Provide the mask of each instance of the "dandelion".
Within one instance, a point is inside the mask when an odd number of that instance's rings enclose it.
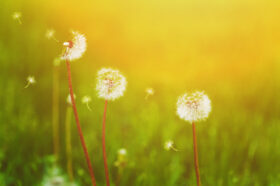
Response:
[[[71,61],[76,60],[82,57],[82,56],[85,52],[87,47],[86,39],[84,35],[83,35],[78,32],[72,31],[73,39],[70,41],[65,42],[64,41],[63,46],[67,48],[66,49],[62,56],[63,61],[64,60],[68,60]]]
[[[164,149],[168,151],[171,150],[173,150],[177,152],[179,150],[174,147],[174,142],[171,140],[169,140],[165,142],[164,145]]]
[[[114,100],[122,96],[126,88],[126,83],[127,85],[126,78],[117,70],[116,70],[109,68],[101,68],[103,69],[99,70],[97,77],[97,84],[96,88],[99,97],[104,99],[107,100]]]
[[[14,12],[12,15],[12,17],[13,19],[18,21],[20,25],[21,23],[22,25],[21,16],[22,18],[22,13],[17,11],[18,12]]]
[[[154,89],[152,88],[148,88],[145,90],[146,94],[145,99],[148,99],[148,97],[154,95]]]
[[[27,83],[25,87],[23,88],[27,88],[31,85],[32,85],[36,83],[35,77],[33,76],[28,76],[27,79]]]
[[[71,69],[70,61],[76,60],[80,58],[84,53],[86,49],[86,40],[85,36],[77,32],[72,32],[73,38],[73,39],[67,42],[64,42],[63,45],[65,48],[64,52],[62,55],[61,59],[66,61],[68,77],[68,82],[71,100],[73,110],[77,126],[77,128],[82,146],[86,160],[90,174],[92,183],[93,186],[96,186],[96,183],[93,170],[92,167],[88,152],[85,142],[80,123],[79,119],[76,105],[73,90],[72,84]]]
[[[199,167],[198,156],[197,145],[197,141],[195,129],[195,122],[206,120],[211,110],[211,102],[207,95],[203,92],[195,91],[197,92],[187,93],[185,94],[180,97],[179,98],[177,102],[177,115],[182,119],[192,124],[193,132],[193,137],[194,155],[195,169],[196,173],[197,185],[200,186],[201,184],[200,180]]]
[[[102,141],[103,143],[102,148],[103,146],[103,156],[105,171],[106,181],[106,185],[108,186],[110,185],[109,176],[109,172],[107,162],[106,152],[105,137],[106,114],[107,110],[107,106],[108,100],[114,100],[122,96],[126,88],[126,83],[127,85],[126,78],[117,70],[116,70],[108,68],[102,68],[102,69],[98,71],[97,78],[97,84],[96,88],[99,97],[105,99],[105,105],[103,117]]]
[[[86,104],[87,108],[91,111],[91,109],[89,105],[89,104],[92,100],[91,97],[86,95],[86,97],[85,95],[82,99],[82,103],[85,104]]]
[[[55,30],[53,29],[49,29],[47,30],[45,35],[47,39],[52,39],[56,41],[56,42],[60,42],[55,38],[54,33],[55,35]]]
[[[117,156],[118,154],[117,159],[114,164],[118,169],[117,179],[116,182],[116,186],[119,186],[120,184],[121,178],[123,174],[123,171],[127,163],[127,150],[124,148],[120,148],[122,149],[119,149],[117,154]]]

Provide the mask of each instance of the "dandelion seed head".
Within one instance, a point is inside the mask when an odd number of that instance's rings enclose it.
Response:
[[[62,55],[62,59],[64,60],[66,59],[72,61],[81,58],[84,53],[85,53],[87,46],[86,39],[84,35],[79,33],[79,32],[72,31],[73,39],[70,41],[62,43],[64,44],[62,45],[66,47],[66,52]]]
[[[82,103],[86,104],[87,103],[91,102],[92,98],[91,100],[91,97],[86,95],[87,96],[83,96],[82,101]]]
[[[154,95],[154,89],[152,88],[147,88],[146,91],[147,95]]]
[[[127,82],[126,83],[126,78],[117,70],[116,70],[109,68],[102,68],[102,69],[98,71],[97,78],[97,84],[96,89],[98,93],[98,96],[106,100],[114,100],[122,96],[126,88]]]
[[[54,37],[55,31],[54,29],[49,29],[46,31],[46,35],[45,35],[47,39],[50,39]]]
[[[173,147],[174,142],[171,140],[167,140],[169,141],[166,141],[164,145],[164,149],[168,151]]]
[[[17,11],[18,12],[14,12],[12,16],[14,20],[15,19],[20,19],[22,17],[22,13]]]
[[[177,102],[177,115],[182,119],[191,123],[193,122],[206,120],[211,110],[211,102],[207,95],[203,92],[197,91],[194,92],[190,93],[183,94],[185,95],[180,96]]]
[[[72,105],[71,95],[69,93],[66,99],[66,101],[69,105],[73,106]],[[74,93],[74,99],[76,99],[76,95]]]
[[[35,77],[33,76],[28,76],[27,79],[28,83],[31,84],[35,84],[36,82]]]

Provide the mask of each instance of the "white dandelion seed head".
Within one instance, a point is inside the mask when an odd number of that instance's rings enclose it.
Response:
[[[171,140],[167,140],[169,141],[166,141],[164,145],[164,149],[168,151],[173,147],[174,142]]]
[[[45,35],[47,39],[50,39],[54,37],[55,31],[54,29],[49,29],[46,31],[46,35]]]
[[[194,122],[206,120],[211,110],[211,102],[207,95],[203,92],[197,91],[194,92],[190,93],[183,94],[185,95],[180,96],[177,102],[177,115],[182,119],[191,123]]]
[[[64,60],[67,60],[65,59],[72,61],[81,58],[84,53],[85,53],[87,46],[86,39],[84,35],[79,33],[79,32],[72,31],[73,37],[74,38],[70,41],[62,43],[64,44],[62,45],[66,47],[66,52],[63,54],[61,58]]]
[[[123,96],[124,92],[126,89],[127,82],[125,77],[117,70],[116,70],[109,68],[102,68],[102,69],[98,71],[97,78],[97,84],[96,89],[98,93],[98,96],[106,100],[114,100],[122,96]]]
[[[87,103],[91,102],[92,98],[91,100],[91,97],[86,95],[87,96],[83,96],[82,101],[82,103],[86,104]]]
[[[28,76],[27,79],[28,83],[33,84],[37,83],[36,82],[35,77],[33,76]]]
[[[72,105],[71,95],[69,93],[66,99],[66,101],[69,105],[73,106]],[[74,99],[76,99],[76,95],[74,93]]]
[[[16,11],[18,12],[14,12],[12,16],[14,18],[12,19],[17,19],[21,18],[22,14],[23,13]]]
[[[127,150],[124,148],[122,148],[118,150],[118,154],[120,155],[124,155],[123,156],[127,154]]]
[[[154,95],[154,89],[152,88],[147,88],[146,91],[147,95]]]

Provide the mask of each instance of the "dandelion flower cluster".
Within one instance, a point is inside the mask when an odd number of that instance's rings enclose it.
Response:
[[[183,94],[185,95],[180,96],[177,102],[177,115],[182,119],[191,123],[196,121],[200,121],[205,120],[208,116],[211,110],[211,102],[207,95],[203,93],[205,92],[196,91],[196,92],[189,93]]]
[[[86,50],[87,46],[86,39],[84,35],[74,31],[72,32],[73,38],[71,41],[65,42],[63,44],[66,48],[66,50],[64,54],[62,55],[62,59],[64,60],[68,60],[72,61],[78,59],[83,55]]]
[[[126,88],[127,82],[126,83],[126,78],[117,70],[112,69],[108,68],[103,68],[98,72],[97,79],[97,84],[96,88],[99,97],[104,99],[107,100],[114,100],[122,96]]]

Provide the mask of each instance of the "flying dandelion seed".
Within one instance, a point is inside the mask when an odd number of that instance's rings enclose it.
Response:
[[[177,102],[177,115],[182,119],[190,123],[195,122],[206,120],[211,110],[211,102],[207,95],[202,92],[197,91],[195,92],[189,93],[183,94],[185,95],[180,96]]]
[[[27,83],[25,87],[23,88],[27,88],[31,85],[32,85],[36,83],[35,77],[33,76],[28,76],[27,79]]]
[[[102,68],[102,69],[98,71],[97,80],[97,84],[96,88],[99,97],[104,99],[107,100],[114,100],[122,96],[126,88],[127,82],[126,83],[126,78],[117,70],[112,69],[108,68]]]
[[[106,184],[108,186],[110,186],[109,173],[109,171],[107,163],[105,137],[106,114],[107,110],[107,106],[108,100],[114,100],[122,96],[123,96],[124,92],[126,88],[126,83],[127,85],[126,79],[118,70],[114,70],[110,68],[102,68],[102,69],[98,71],[97,78],[97,84],[96,88],[99,97],[105,99],[105,104],[103,117],[102,138],[103,157],[105,170]]]
[[[82,99],[82,103],[85,104],[86,104],[87,108],[91,111],[92,110],[89,105],[89,104],[92,100],[91,97],[86,95],[86,97],[85,95]]]
[[[148,99],[148,97],[154,95],[154,89],[152,88],[148,88],[145,90],[146,94],[145,99]]]
[[[65,42],[62,44],[66,47],[66,51],[63,54],[61,58],[64,60],[66,60],[72,61],[81,58],[84,53],[85,53],[87,46],[86,40],[85,36],[81,34],[78,32],[72,31],[73,39],[70,41]]]
[[[22,25],[21,16],[22,18],[22,13],[17,11],[18,12],[14,12],[12,16],[13,19],[18,21],[20,25],[21,23]]]
[[[56,42],[60,42],[55,38],[54,33],[55,35],[55,30],[53,29],[49,29],[47,30],[45,35],[47,39],[52,39],[56,41]]]
[[[174,147],[174,142],[171,140],[169,140],[165,142],[164,145],[164,149],[168,151],[171,150],[173,150],[177,152],[179,150]]]
[[[193,136],[194,159],[194,161],[196,174],[197,186],[201,185],[199,169],[198,153],[197,146],[197,140],[195,128],[195,122],[202,121],[207,119],[209,114],[211,111],[211,102],[207,95],[203,93],[205,92],[196,91],[196,92],[189,93],[183,94],[185,95],[180,96],[177,102],[177,115],[182,119],[192,124]]]

